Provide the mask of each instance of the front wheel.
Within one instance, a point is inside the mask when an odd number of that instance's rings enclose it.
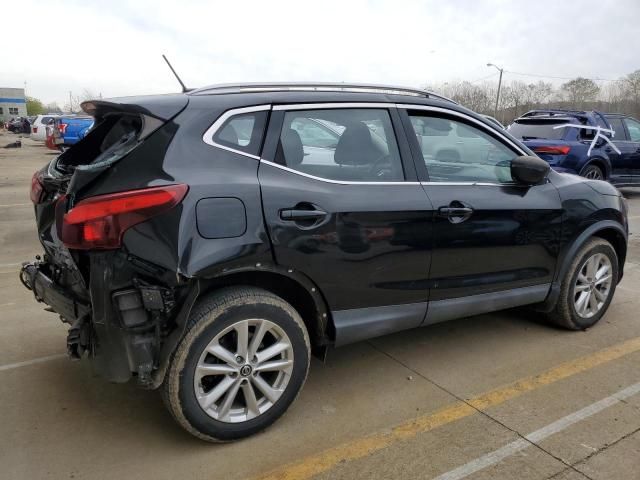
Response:
[[[560,296],[553,312],[549,314],[550,321],[558,325],[573,330],[583,330],[596,324],[606,312],[611,302],[616,288],[618,276],[618,260],[615,250],[609,242],[600,238],[592,238],[579,250],[565,276],[562,282]]]
[[[207,297],[196,308],[190,318],[188,331],[175,353],[163,384],[163,396],[166,406],[180,425],[192,434],[207,441],[229,441],[248,436],[266,428],[282,415],[296,398],[306,379],[310,357],[310,343],[305,325],[293,307],[279,297],[261,289],[247,287],[223,290]]]

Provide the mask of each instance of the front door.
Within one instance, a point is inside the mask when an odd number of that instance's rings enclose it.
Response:
[[[434,208],[433,223],[433,248],[430,275],[430,301],[427,322],[434,322],[467,314],[478,313],[544,300],[547,294],[554,275],[560,241],[562,213],[560,198],[554,186],[548,183],[530,187],[516,184],[510,176],[510,160],[523,153],[511,141],[469,116],[452,112],[448,114],[441,109],[425,107],[419,110],[400,110],[409,137],[412,143],[418,171],[424,181],[423,186]]]
[[[332,311],[338,345],[373,336],[420,325],[426,312],[431,240],[431,207],[417,177],[395,108],[365,104],[350,108],[337,108],[336,104],[312,106],[274,106],[259,172],[265,217],[277,264],[306,274],[318,287]],[[399,130],[401,139],[395,137]]]

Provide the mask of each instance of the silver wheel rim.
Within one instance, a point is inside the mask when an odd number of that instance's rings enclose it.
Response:
[[[612,265],[610,260],[605,254],[597,253],[588,258],[580,268],[576,280],[574,287],[574,305],[576,313],[583,318],[589,318],[594,316],[602,309],[608,298],[611,290],[612,282]]]
[[[592,179],[596,179],[601,180],[602,176],[600,172],[597,168],[592,168],[587,171],[585,175],[585,178]]]
[[[230,423],[244,422],[263,414],[275,404],[284,392],[291,377],[294,362],[293,347],[289,338],[282,328],[270,321],[263,319],[250,319],[240,321],[226,328],[215,336],[202,352],[195,369],[194,387],[197,400],[203,410],[211,417],[219,421]]]

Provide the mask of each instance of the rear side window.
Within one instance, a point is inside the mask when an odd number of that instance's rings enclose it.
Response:
[[[511,134],[517,138],[524,140],[541,139],[551,139],[558,140],[563,139],[566,132],[566,128],[561,128],[555,129],[557,126],[569,123],[567,120],[518,120],[509,126],[507,129]]]
[[[388,111],[383,109],[368,109],[338,109],[290,111],[285,113],[282,130],[275,161],[299,172],[330,180],[353,182],[383,182],[404,180],[404,174],[394,132]]]
[[[613,140],[623,141],[627,140],[626,132],[623,126],[621,118],[607,118],[608,121],[611,127],[615,134],[614,135]]]
[[[40,123],[44,125],[46,125],[50,123],[52,121],[53,117],[47,116],[45,116],[41,118]]]
[[[256,112],[242,113],[229,117],[215,132],[211,140],[215,144],[224,148],[253,155],[259,155],[267,117],[267,111],[258,111]]]

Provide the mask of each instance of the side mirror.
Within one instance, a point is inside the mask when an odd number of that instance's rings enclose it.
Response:
[[[533,185],[538,184],[545,179],[550,169],[550,167],[548,163],[538,157],[532,156],[519,156],[512,160],[511,165],[511,176],[516,182],[528,185]]]

